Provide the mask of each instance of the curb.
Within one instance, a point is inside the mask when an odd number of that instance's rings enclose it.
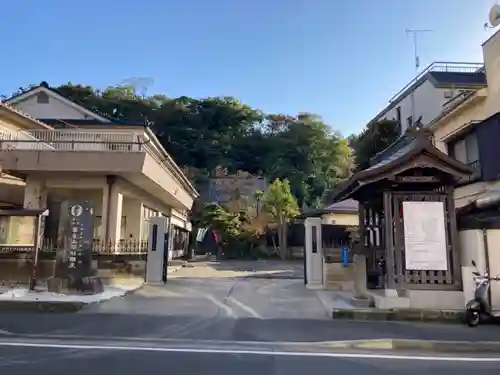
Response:
[[[358,350],[380,350],[411,351],[428,351],[444,353],[496,353],[500,354],[500,342],[479,342],[457,341],[422,340],[400,339],[378,339],[374,340],[363,340],[339,342],[327,343],[328,348],[333,349]]]
[[[49,313],[72,313],[80,311],[87,304],[80,302],[58,302],[36,301],[0,301],[0,313],[7,312],[26,312]]]
[[[389,310],[369,309],[333,309],[331,317],[335,320],[350,320],[373,321],[410,321],[431,322],[454,323],[459,323],[463,322],[463,312],[459,311],[444,311],[434,310],[412,309],[393,309]]]
[[[119,297],[124,297],[134,293],[141,289],[145,284],[141,284],[136,287],[128,290],[121,295],[113,297],[100,301],[87,302],[71,301],[34,301],[12,300],[4,300],[0,301],[0,314],[6,312],[18,312],[22,313],[26,312],[41,313],[75,313],[85,308],[85,307],[101,303],[106,302]]]

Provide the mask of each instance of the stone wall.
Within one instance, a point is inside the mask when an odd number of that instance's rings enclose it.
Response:
[[[339,263],[328,263],[324,262],[324,271],[325,289],[330,290],[353,290],[353,276],[352,267],[346,267]]]

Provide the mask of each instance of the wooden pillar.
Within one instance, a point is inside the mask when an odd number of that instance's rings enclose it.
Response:
[[[394,254],[394,225],[392,203],[392,193],[389,191],[384,191],[383,194],[384,225],[384,237],[383,246],[385,247],[386,261],[386,268],[387,272],[386,277],[386,287],[389,289],[396,289],[396,272]]]

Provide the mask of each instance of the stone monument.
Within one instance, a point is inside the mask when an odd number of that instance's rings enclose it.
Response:
[[[103,285],[100,279],[95,275],[95,271],[92,267],[93,229],[93,215],[94,211],[93,206],[90,201],[64,201],[61,206],[58,245],[56,256],[55,275],[48,282],[48,291],[66,294],[76,293],[79,294],[90,294],[101,293],[103,290]]]

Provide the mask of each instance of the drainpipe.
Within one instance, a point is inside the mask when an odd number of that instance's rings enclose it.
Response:
[[[104,240],[106,244],[109,238],[110,217],[111,199],[113,186],[116,184],[117,179],[115,175],[108,175],[107,177],[106,175],[107,184],[106,188],[107,192],[106,214],[106,219],[104,223]]]

